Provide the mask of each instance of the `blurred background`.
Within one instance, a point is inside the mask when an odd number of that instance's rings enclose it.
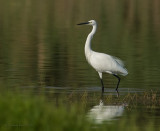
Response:
[[[102,52],[121,58],[124,62],[129,72],[128,76],[122,78],[120,88],[158,88],[160,85],[160,58],[159,60],[160,52],[160,0],[143,0],[139,1],[131,0],[102,0],[94,1],[90,0],[86,1],[82,0],[44,0],[16,0],[12,1],[4,0],[0,0],[0,84],[6,84],[11,87],[19,86],[20,87],[41,86],[82,88],[85,87],[99,87],[101,86],[97,72],[85,61],[84,48],[86,37],[91,30],[91,26],[76,26],[77,23],[83,22],[94,19],[98,22],[98,29],[92,41],[92,49],[99,52]],[[115,88],[117,81],[115,78],[110,75],[105,74],[103,78],[105,86],[111,88]]]
[[[118,130],[143,131],[160,130],[160,106],[160,97],[159,93],[160,77],[160,0],[99,0],[95,1],[91,0],[12,0],[0,0],[0,113],[0,130],[6,131],[19,129],[30,130],[81,130],[108,130],[113,131]],[[106,53],[118,57],[123,60],[129,73],[126,77],[122,77],[119,88],[120,94],[119,98],[116,97],[115,87],[117,83],[117,79],[111,75],[104,74],[103,79],[105,87],[105,92],[104,97],[101,97],[101,84],[97,73],[87,62],[84,53],[84,47],[87,36],[93,27],[89,26],[77,26],[78,23],[85,22],[92,19],[96,20],[98,24],[98,29],[92,41],[92,49],[96,51]],[[93,121],[104,124],[99,126],[92,123]],[[90,123],[88,118],[93,119]]]

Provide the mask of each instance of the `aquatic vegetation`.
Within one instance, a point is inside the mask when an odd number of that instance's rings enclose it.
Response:
[[[76,109],[78,109],[76,105],[74,105],[69,108],[68,108],[63,105],[59,103],[58,105],[48,102],[46,98],[44,96],[24,95],[16,93],[12,94],[11,92],[1,92],[0,95],[0,113],[1,111],[0,120],[0,130],[18,130],[16,129],[28,130],[71,130],[69,129],[76,130],[87,130],[91,126],[90,125],[85,118],[82,111],[78,110]]]
[[[33,94],[33,90],[22,92],[24,91],[18,91],[1,90],[0,95],[0,113],[1,111],[0,120],[0,130],[15,130],[19,129],[26,130],[81,130],[107,130],[105,129],[114,130],[127,130],[128,126],[125,127],[121,126],[128,122],[128,118],[125,117],[124,116],[118,124],[116,120],[114,123],[108,125],[101,123],[101,127],[92,122],[88,120],[86,116],[87,112],[91,109],[89,103],[98,103],[102,98],[101,96],[94,93],[91,94],[86,92],[81,93],[77,94],[76,91],[66,95],[59,95],[59,99],[56,98],[56,94],[53,93],[53,91],[48,94]],[[116,96],[110,95],[103,96],[103,102],[109,106],[103,106],[109,111],[108,107],[115,107],[110,105],[114,105],[117,107],[123,107],[119,104],[125,104],[127,112],[128,112],[130,118],[129,122],[134,128],[130,130],[138,129],[137,122],[136,124],[137,115],[135,106],[145,106],[149,109],[154,109],[160,104],[159,93],[155,91],[148,91],[150,92],[145,92],[141,94],[129,94],[122,96],[118,98]],[[154,126],[151,120],[147,128],[150,129]],[[129,112],[135,111],[130,116]],[[122,115],[117,115],[118,118]],[[47,96],[51,96],[52,93],[52,98]],[[98,105],[96,108],[97,109]],[[92,113],[93,115],[93,110]]]

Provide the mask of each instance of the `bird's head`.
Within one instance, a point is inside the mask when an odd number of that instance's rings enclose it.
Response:
[[[96,25],[96,21],[94,20],[90,20],[90,21],[77,24],[78,25],[93,25],[91,26]]]

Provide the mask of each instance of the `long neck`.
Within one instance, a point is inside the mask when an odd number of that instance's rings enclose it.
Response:
[[[91,46],[91,41],[93,37],[93,35],[94,35],[96,31],[97,25],[93,25],[92,31],[90,32],[87,38],[85,45],[85,54],[87,58],[88,54],[89,56],[92,51]]]

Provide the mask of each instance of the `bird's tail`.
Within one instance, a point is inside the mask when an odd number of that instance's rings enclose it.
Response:
[[[129,73],[128,72],[126,68],[123,68],[122,72],[121,70],[121,75],[125,76]]]

